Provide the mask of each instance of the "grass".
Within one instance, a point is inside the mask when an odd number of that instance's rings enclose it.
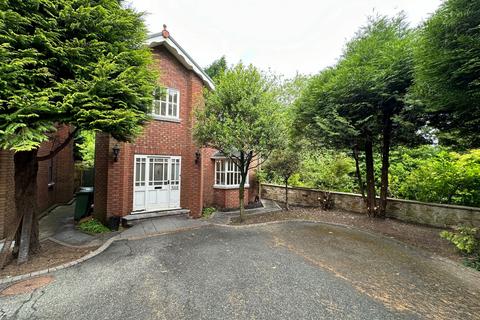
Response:
[[[94,233],[94,234],[110,232],[110,229],[105,226],[99,221],[95,219],[91,219],[79,223],[78,227],[81,231],[89,233]]]
[[[203,208],[202,213],[202,217],[207,218],[211,216],[216,210],[216,208],[212,207],[205,207],[207,208]]]

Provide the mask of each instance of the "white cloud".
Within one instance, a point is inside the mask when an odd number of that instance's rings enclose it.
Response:
[[[270,68],[275,72],[291,76],[297,72],[304,73],[315,73],[327,66],[333,64],[339,56],[346,41],[351,38],[361,25],[365,24],[367,17],[374,13],[392,15],[404,10],[411,25],[416,25],[433,13],[443,0],[324,0],[320,1],[304,0],[289,1],[281,0],[245,0],[241,1],[215,0],[130,0],[126,3],[139,11],[148,12],[146,23],[152,33],[162,31],[162,25],[166,23],[171,34],[189,53],[200,65],[205,66],[224,54],[230,64],[242,60],[264,69]]]

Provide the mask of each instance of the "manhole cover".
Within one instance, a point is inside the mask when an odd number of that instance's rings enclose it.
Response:
[[[21,294],[29,293],[37,289],[47,285],[54,281],[54,278],[51,276],[42,276],[18,282],[8,287],[0,292],[0,296],[7,296]]]

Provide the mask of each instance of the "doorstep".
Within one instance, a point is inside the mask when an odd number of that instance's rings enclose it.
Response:
[[[156,211],[141,213],[136,213],[128,215],[122,218],[122,225],[127,226],[131,226],[144,220],[151,219],[168,216],[184,215],[188,215],[191,211],[187,209],[175,209],[173,210],[168,210]]]

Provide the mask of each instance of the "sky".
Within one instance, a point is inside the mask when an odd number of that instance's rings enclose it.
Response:
[[[229,64],[234,64],[240,61],[253,64],[263,70],[268,70],[291,78],[297,73],[314,74],[337,61],[345,44],[366,21],[368,16],[377,14],[394,15],[403,10],[410,24],[414,26],[419,24],[438,8],[442,0],[284,0],[201,0],[125,0],[126,5],[146,13],[145,20],[150,33],[161,32],[165,23],[171,35],[193,58],[198,64],[204,67],[225,54]]]

